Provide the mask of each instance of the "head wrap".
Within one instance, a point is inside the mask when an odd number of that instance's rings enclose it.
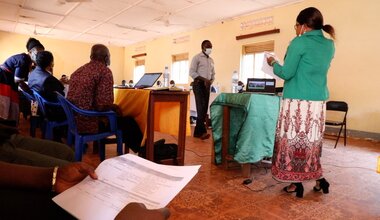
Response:
[[[27,50],[29,51],[34,48],[37,47],[41,47],[39,48],[45,49],[43,45],[38,40],[34,38],[29,38],[26,45]]]

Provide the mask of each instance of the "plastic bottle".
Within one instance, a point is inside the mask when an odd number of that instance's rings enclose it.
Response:
[[[233,93],[237,93],[238,91],[237,86],[238,88],[238,84],[239,78],[238,73],[235,69],[235,71],[233,71],[232,78],[232,83],[231,92]]]
[[[164,80],[163,85],[165,87],[169,87],[170,74],[169,71],[168,66],[165,66],[164,72],[163,75],[163,82]]]

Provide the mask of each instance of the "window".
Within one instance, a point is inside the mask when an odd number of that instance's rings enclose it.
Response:
[[[135,66],[133,76],[133,80],[135,84],[144,74],[145,72],[145,60],[136,60],[135,62]]]
[[[266,42],[258,43],[243,46],[243,54],[241,64],[241,70],[240,81],[245,82],[243,83],[247,82],[247,78],[273,78],[269,75],[268,75],[261,71],[262,65],[264,61],[265,57],[264,55],[264,51],[269,52],[273,52],[274,50],[274,41],[270,41]]]
[[[172,55],[172,65],[171,72],[172,70],[171,76],[171,80],[174,80],[176,84],[187,84],[188,82],[189,68],[188,53],[184,53],[182,54]]]

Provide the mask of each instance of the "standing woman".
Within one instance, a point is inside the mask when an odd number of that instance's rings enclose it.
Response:
[[[335,35],[334,28],[330,25],[323,25],[323,17],[320,11],[312,6],[301,11],[297,17],[295,27],[297,36],[293,39],[288,47],[283,66],[281,66],[272,56],[267,59],[268,64],[272,66],[275,74],[285,80],[281,108],[277,125],[276,137],[272,165],[272,174],[275,179],[284,182],[290,182],[291,184],[283,189],[288,193],[296,192],[296,196],[302,198],[304,189],[302,183],[303,181],[312,180],[316,180],[315,192],[322,189],[323,193],[329,193],[329,184],[323,176],[320,160],[322,148],[322,142],[325,126],[325,115],[326,105],[325,101],[329,98],[329,94],[327,86],[327,73],[334,55],[335,49],[333,40],[325,38],[322,32],[322,30],[328,33],[332,39],[334,39]]]
[[[35,60],[37,52],[44,50],[44,46],[40,42],[34,38],[29,38],[29,39],[26,45],[29,54],[23,53],[11,56],[0,66],[0,120],[8,120],[18,122],[19,114],[19,106],[18,83],[22,82],[27,79],[29,73]]]

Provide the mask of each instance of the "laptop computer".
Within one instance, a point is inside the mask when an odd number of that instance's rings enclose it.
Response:
[[[246,88],[246,92],[251,93],[271,94],[275,94],[276,93],[276,89],[275,84],[276,86],[276,81],[275,79],[263,78],[248,78],[247,81]]]
[[[162,74],[163,73],[145,73],[135,85],[134,88],[142,89],[145,88],[152,87]]]

